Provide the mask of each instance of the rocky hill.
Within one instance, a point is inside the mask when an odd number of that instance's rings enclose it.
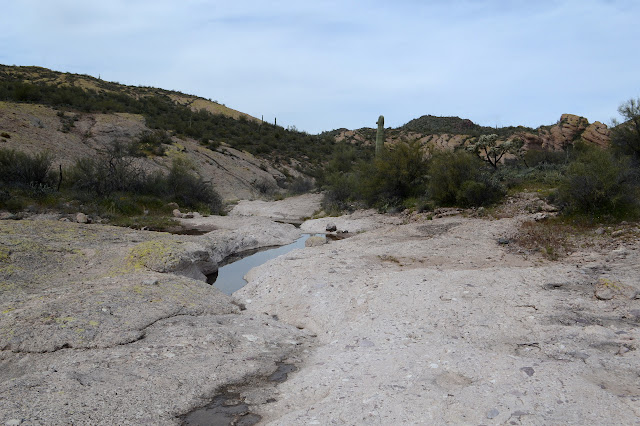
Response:
[[[205,179],[211,181],[225,200],[250,199],[285,191],[296,178],[306,179],[304,172],[312,172],[331,149],[333,140],[286,129],[260,120],[212,101],[195,96],[161,89],[120,85],[89,76],[61,73],[37,67],[12,67],[0,65],[0,148],[9,148],[32,153],[48,151],[54,154],[56,165],[67,166],[84,157],[93,157],[115,141],[127,144],[141,140],[147,135],[156,135],[155,146],[149,146],[141,160],[147,170],[166,169],[176,157],[188,160]]]
[[[461,146],[467,145],[482,134],[498,134],[503,141],[515,138],[521,138],[525,143],[525,149],[532,149],[558,151],[575,142],[580,140],[603,147],[608,145],[610,140],[610,131],[606,125],[598,121],[590,123],[586,118],[570,114],[563,114],[555,124],[534,129],[521,126],[513,127],[495,128],[477,125],[470,120],[457,117],[439,117],[428,115],[412,120],[400,127],[386,129],[385,135],[387,144],[392,144],[400,140],[411,139],[419,139],[425,146],[429,145],[437,149],[451,150]],[[366,128],[355,130],[339,129],[330,133],[339,141],[367,145],[372,144],[375,139],[375,129]]]

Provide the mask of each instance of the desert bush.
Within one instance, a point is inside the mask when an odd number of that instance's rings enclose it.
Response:
[[[361,161],[356,168],[356,179],[355,196],[363,200],[367,205],[380,208],[399,207],[405,198],[423,195],[426,189],[427,162],[426,155],[418,140],[407,142],[400,142],[391,148],[383,151],[371,162]]]
[[[557,151],[530,149],[523,155],[524,164],[528,167],[535,167],[545,165],[555,165],[566,164],[569,160],[571,154],[567,151]]]
[[[438,153],[432,157],[429,167],[429,180],[427,188],[429,196],[439,205],[468,207],[473,206],[485,206],[499,201],[504,194],[504,190],[495,177],[486,167],[480,159],[465,151]]]
[[[288,186],[288,191],[293,194],[301,194],[306,193],[312,190],[314,185],[312,180],[308,178],[302,176],[298,176],[291,181]]]
[[[262,177],[261,178],[257,178],[252,181],[252,186],[262,195],[268,196],[277,193],[277,184],[275,184],[271,181],[266,178]]]
[[[32,155],[11,149],[0,149],[0,181],[8,185],[20,185],[43,186],[51,184],[55,178],[50,174],[53,158],[51,154],[47,152],[43,152]]]
[[[340,211],[348,209],[349,201],[356,198],[355,181],[356,178],[354,174],[348,173],[335,172],[324,178],[328,184],[323,198],[322,205],[323,210],[328,213],[336,213]]]
[[[135,139],[134,146],[137,154],[142,155],[144,154],[149,155],[163,156],[166,150],[163,145],[169,145],[173,142],[167,131],[159,130],[153,131],[144,131]]]
[[[519,156],[523,155],[522,150],[524,143],[521,139],[512,139],[498,144],[498,140],[499,136],[496,134],[480,135],[477,141],[468,147],[469,151],[475,154],[481,159],[489,164],[496,170],[502,158],[507,154],[513,154]]]
[[[77,160],[68,172],[74,189],[84,191],[92,192],[99,196],[107,196],[114,192],[136,192],[141,190],[145,183],[147,176],[134,157],[135,145],[128,145],[118,141],[115,141],[103,148],[102,152],[97,157],[87,157]]]
[[[169,173],[166,178],[167,196],[172,200],[183,206],[197,209],[204,208],[208,213],[215,214],[221,213],[223,209],[223,202],[220,196],[209,183],[196,174],[190,164],[184,161],[174,160]]]
[[[595,147],[583,146],[577,159],[568,166],[567,172],[553,200],[560,205],[565,213],[572,214],[585,215],[597,220],[609,217],[619,219],[638,216],[639,207],[638,192],[638,171],[631,168],[631,158],[615,156],[612,152]]]
[[[613,126],[611,134],[611,146],[616,152],[625,155],[631,155],[636,165],[640,164],[640,98],[636,99],[632,98],[619,106],[618,111],[624,120],[621,124],[617,120],[613,120]]]

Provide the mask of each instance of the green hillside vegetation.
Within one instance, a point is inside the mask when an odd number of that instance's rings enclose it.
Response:
[[[501,137],[508,137],[517,132],[527,131],[534,132],[534,130],[523,126],[495,128],[477,125],[470,120],[457,117],[439,117],[431,115],[426,115],[412,120],[398,128],[401,130],[425,134],[461,134],[475,136],[479,136],[485,134],[497,134]]]
[[[522,142],[516,139],[494,146],[499,137],[495,130],[477,126],[470,121],[452,117],[425,116],[405,126],[419,132],[481,132],[476,144],[459,148],[452,152],[442,152],[421,149],[419,140],[401,141],[387,148],[383,154],[371,160],[359,159],[345,151],[336,152],[326,168],[323,182],[326,192],[324,207],[326,211],[335,212],[361,207],[373,207],[383,211],[398,211],[407,208],[423,211],[428,211],[440,206],[475,207],[489,207],[502,200],[505,195],[520,191],[537,191],[558,207],[566,218],[594,223],[628,220],[637,220],[640,216],[640,162],[637,148],[640,137],[640,100],[630,100],[619,109],[627,121],[612,130],[613,147],[603,149],[579,140],[566,146],[563,152],[522,151]],[[504,162],[498,161],[504,153],[512,153],[511,160]]]
[[[93,77],[59,73],[37,67],[14,67],[0,66],[0,101],[42,104],[62,110],[83,113],[130,113],[143,115],[149,128],[168,131],[179,136],[194,138],[207,148],[216,149],[222,142],[230,146],[276,162],[295,159],[306,165],[311,174],[333,150],[334,141],[331,137],[312,135],[262,122],[240,113],[235,119],[232,114],[214,113],[205,108],[194,110],[193,105],[202,104],[203,99],[175,92],[152,88],[127,86],[103,81]]]
[[[341,129],[312,135],[266,123],[198,97],[154,88],[126,86],[86,76],[59,73],[34,67],[0,67],[0,101],[40,104],[58,109],[61,120],[83,113],[131,113],[141,115],[151,131],[143,132],[128,147],[115,143],[103,153],[103,158],[81,159],[63,173],[65,180],[51,169],[51,157],[44,153],[33,156],[5,149],[0,150],[0,208],[16,211],[38,205],[63,205],[65,200],[74,199],[91,206],[101,215],[119,217],[167,213],[167,202],[176,202],[181,206],[214,213],[222,212],[221,200],[211,185],[198,176],[188,163],[175,162],[168,173],[146,173],[135,166],[135,156],[162,156],[171,136],[192,138],[212,150],[224,143],[275,163],[296,164],[299,170],[316,178],[317,187],[326,190],[325,211],[335,213],[359,207],[374,207],[384,211],[397,211],[407,208],[426,212],[439,206],[488,207],[500,202],[506,194],[524,190],[537,191],[556,204],[565,216],[586,219],[593,222],[636,219],[640,216],[640,124],[640,100],[629,100],[618,109],[626,120],[611,130],[612,148],[604,149],[584,143],[578,136],[560,152],[533,150],[524,152],[522,142],[512,137],[516,133],[537,131],[524,127],[490,128],[456,117],[423,116],[387,133],[393,142],[374,157],[375,128],[358,129],[339,144],[335,137],[348,133]],[[407,133],[469,135],[471,143],[450,152],[439,152],[407,138]],[[311,189],[308,181],[300,177],[299,192]],[[509,154],[507,161],[500,161],[505,154]]]

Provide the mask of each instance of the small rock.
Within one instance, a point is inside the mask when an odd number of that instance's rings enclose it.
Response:
[[[623,230],[618,230],[611,233],[612,238],[613,237],[618,237],[624,234],[625,231]]]
[[[492,419],[498,416],[499,414],[499,412],[495,407],[487,412],[486,416],[488,419]]]
[[[83,213],[79,212],[81,213],[77,213],[76,218],[76,222],[84,224],[89,223],[89,219],[87,215]]]
[[[595,234],[599,235],[603,235],[605,232],[604,228],[601,227],[595,230]]]
[[[183,216],[183,215],[180,211],[180,210],[176,208],[172,212],[173,217],[180,218],[184,217]]]
[[[305,242],[305,247],[311,247],[320,246],[326,244],[326,238],[318,236],[310,236]]]
[[[525,373],[530,377],[534,375],[535,371],[532,367],[523,367],[519,370]]]
[[[5,426],[17,426],[21,424],[22,424],[23,420],[21,419],[10,419],[5,422]]]
[[[337,230],[337,226],[332,222],[328,222],[326,226],[326,231],[329,232],[334,232]]]
[[[169,203],[168,202],[167,207],[168,207],[172,209],[179,209],[179,205],[177,203],[173,202]]]
[[[533,217],[534,220],[538,222],[539,221],[543,221],[549,218],[549,215],[545,213],[536,213]]]
[[[157,285],[159,284],[159,280],[154,278],[150,279],[147,279],[142,282],[144,286],[145,285]]]
[[[499,238],[498,240],[498,244],[505,245],[509,244],[510,243],[509,239],[505,238]]]
[[[606,287],[602,288],[597,288],[595,291],[595,297],[600,300],[612,300],[615,295],[615,293],[613,289]]]

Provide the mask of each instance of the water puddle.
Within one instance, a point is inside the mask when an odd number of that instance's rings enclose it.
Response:
[[[249,426],[257,424],[262,418],[255,414],[249,412],[249,407],[241,398],[239,394],[229,393],[224,393],[216,396],[210,404],[187,415],[184,418],[183,424],[191,426],[226,426],[230,425],[243,426]]]
[[[307,239],[313,235],[325,235],[323,234],[305,234],[294,242],[290,244],[264,250],[256,250],[244,252],[227,259],[227,264],[221,267],[215,272],[207,277],[207,282],[226,294],[230,295],[244,286],[248,282],[243,278],[249,270],[279,256],[298,248],[303,248]]]
[[[232,391],[227,388],[223,388],[220,394],[216,395],[210,404],[195,410],[183,417],[183,425],[194,426],[251,426],[259,423],[262,418],[258,415],[250,412],[248,405],[241,396],[238,390]],[[266,379],[270,382],[281,383],[287,380],[288,374],[297,371],[297,367],[295,365],[282,362],[276,362],[277,370]],[[268,399],[267,403],[275,402],[275,399]]]

